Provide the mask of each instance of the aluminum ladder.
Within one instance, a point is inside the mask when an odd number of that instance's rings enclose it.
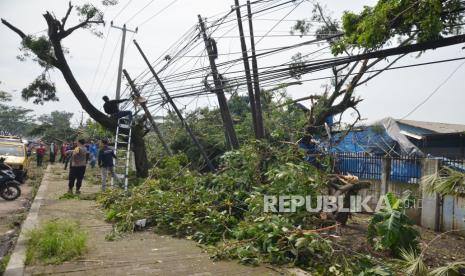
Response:
[[[131,133],[132,135],[131,124],[133,122],[126,117],[118,119],[117,130],[116,128],[115,144],[114,148],[117,159],[115,161],[115,172],[119,179],[112,179],[111,183],[113,188],[114,187],[115,180],[119,185],[124,184],[124,190],[127,191],[128,189],[128,178],[130,158],[131,146]]]

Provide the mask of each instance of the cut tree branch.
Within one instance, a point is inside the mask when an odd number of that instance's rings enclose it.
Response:
[[[16,33],[23,39],[24,39],[28,36],[25,33],[18,28],[14,26],[7,21],[2,18],[1,21],[3,24]]]

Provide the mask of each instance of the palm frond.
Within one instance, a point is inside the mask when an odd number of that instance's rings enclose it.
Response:
[[[430,275],[433,276],[458,276],[462,275],[465,271],[465,261],[459,261],[457,262],[453,262],[441,267],[439,267],[431,271]]]
[[[448,167],[444,167],[437,173],[425,176],[422,178],[421,183],[422,187],[426,193],[432,194],[437,193],[443,196],[448,195],[455,195],[460,196],[465,194],[465,174],[461,172],[455,170]]]
[[[420,255],[416,254],[413,250],[409,250],[401,249],[400,254],[400,255],[403,260],[403,271],[407,274],[405,275],[420,276],[427,276],[429,275],[427,267],[423,261],[423,259],[422,255]]]

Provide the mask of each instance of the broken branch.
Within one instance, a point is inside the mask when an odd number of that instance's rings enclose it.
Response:
[[[14,26],[7,21],[2,18],[1,21],[3,24],[16,33],[23,39],[24,39],[28,36],[25,33],[18,28]]]

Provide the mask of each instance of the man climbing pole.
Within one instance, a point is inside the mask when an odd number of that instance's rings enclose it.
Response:
[[[119,119],[124,117],[128,117],[128,119],[132,121],[132,112],[127,110],[122,112],[119,108],[119,104],[130,100],[131,99],[111,100],[107,97],[109,96],[103,96],[102,98],[105,102],[103,106],[105,113],[109,114],[112,118]]]

